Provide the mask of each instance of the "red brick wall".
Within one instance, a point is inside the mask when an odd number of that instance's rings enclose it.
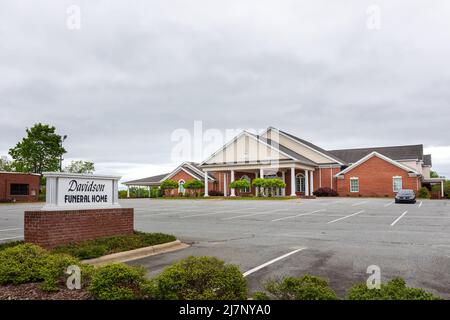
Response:
[[[195,179],[194,177],[182,170],[180,171],[172,177],[169,179],[178,182],[181,180],[183,180],[186,182],[190,180]],[[216,181],[217,182],[212,182],[210,181],[208,185],[208,190],[218,190],[220,187],[220,183]],[[173,193],[173,195],[178,195],[178,190],[174,190]],[[201,190],[201,192],[204,192],[204,190]],[[203,179],[200,181],[204,181],[204,179]],[[223,186],[223,182],[222,180],[222,184]],[[167,192],[169,192],[168,189]]]
[[[404,189],[418,190],[417,186],[418,178],[416,177],[409,177],[407,171],[404,170],[378,157],[374,156],[362,164],[351,170],[345,174],[344,179],[337,179],[338,188],[337,190],[340,196],[387,196],[391,197],[395,196],[393,189],[393,183],[392,178],[395,176],[401,176]],[[350,177],[359,177],[359,193],[350,193]]]
[[[101,209],[81,210],[59,211],[29,211],[25,212],[24,227],[24,234],[25,242],[33,243],[48,249],[61,245],[104,237],[120,235],[132,234],[134,230],[134,209],[130,208],[116,208],[112,209]]]
[[[39,193],[39,188],[40,176],[31,174],[9,173],[0,173],[0,201],[11,201],[13,198],[17,201],[38,201]],[[29,184],[29,195],[25,196],[10,196],[10,184]],[[33,196],[31,195],[34,190],[35,195]]]
[[[336,168],[332,167],[334,168],[317,168],[314,172],[314,191],[321,187],[323,188],[326,187],[336,190],[337,188],[336,178],[333,177],[336,175],[339,171],[340,173],[340,168]]]

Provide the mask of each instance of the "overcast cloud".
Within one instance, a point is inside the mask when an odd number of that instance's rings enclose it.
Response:
[[[167,172],[177,163],[171,163],[172,132],[179,128],[193,129],[195,119],[203,122],[204,129],[263,128],[271,125],[306,139],[326,149],[411,144],[424,144],[426,150],[433,153],[434,169],[450,178],[450,62],[450,4],[449,0],[423,1],[287,1],[235,0],[83,1],[34,1],[0,0],[0,155],[4,155],[23,137],[25,129],[38,121],[55,125],[61,134],[68,134],[66,159],[94,160],[99,173],[117,173],[129,179]],[[72,4],[81,8],[81,30],[69,30],[66,25],[68,15],[66,11]],[[376,4],[381,10],[381,27],[378,31],[367,28],[367,7]]]

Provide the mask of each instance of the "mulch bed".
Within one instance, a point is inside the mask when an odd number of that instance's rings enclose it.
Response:
[[[25,284],[0,286],[0,300],[88,300],[93,299],[87,291],[83,289],[77,290],[70,290],[64,287],[57,292],[45,292],[40,289],[40,283],[27,283]]]

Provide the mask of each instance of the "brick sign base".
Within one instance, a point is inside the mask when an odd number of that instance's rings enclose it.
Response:
[[[112,209],[100,209],[78,210],[54,211],[26,211],[24,222],[24,240],[28,243],[34,243],[47,249],[51,249],[61,245],[99,238],[111,236],[132,234],[134,231],[134,209],[130,208],[116,208]]]

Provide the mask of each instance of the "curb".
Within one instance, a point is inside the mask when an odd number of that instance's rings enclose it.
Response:
[[[97,258],[85,260],[81,260],[83,264],[90,264],[96,266],[98,266],[109,263],[114,263],[125,262],[139,259],[151,256],[174,251],[184,249],[190,246],[178,240],[175,241],[161,244],[142,248],[107,255]]]

